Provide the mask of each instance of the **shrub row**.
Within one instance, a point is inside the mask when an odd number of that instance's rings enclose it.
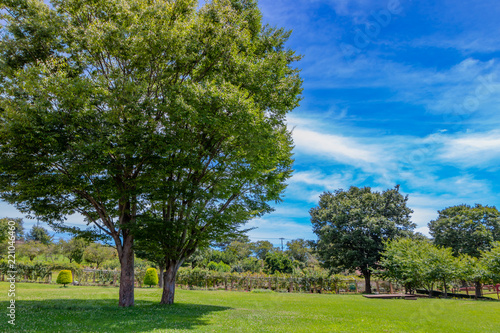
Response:
[[[256,273],[232,273],[222,272],[197,268],[181,268],[178,273],[176,282],[179,286],[183,286],[191,289],[198,288],[214,289],[235,290],[245,290],[250,291],[254,289],[279,291],[298,292],[313,292],[322,293],[324,292],[337,293],[341,291],[357,291],[357,283],[361,280],[357,277],[341,275],[314,274],[283,274],[277,273],[273,275],[269,275]]]

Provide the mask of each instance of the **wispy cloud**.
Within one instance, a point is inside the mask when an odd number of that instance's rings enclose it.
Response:
[[[500,159],[500,131],[492,131],[486,133],[464,134],[444,140],[440,157],[450,163],[470,167],[472,166],[482,168],[487,168],[496,167],[499,163],[491,163]]]

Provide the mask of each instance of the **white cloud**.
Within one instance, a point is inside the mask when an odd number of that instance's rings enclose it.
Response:
[[[466,134],[451,138],[445,141],[440,157],[450,163],[471,166],[481,167],[486,168],[491,167],[491,161],[496,160],[500,158],[500,131],[492,131],[486,133]]]
[[[277,239],[282,237],[288,240],[301,238],[306,239],[316,239],[316,237],[312,230],[311,224],[303,223],[299,223],[289,219],[276,218],[271,215],[262,218],[254,219],[245,225],[245,228],[258,228],[249,232],[248,234],[252,241],[261,240],[269,240],[273,243],[278,243]]]
[[[351,138],[336,135],[320,133],[311,130],[296,128],[293,133],[294,142],[298,151],[320,155],[328,158],[332,158],[340,162],[351,163],[358,161],[372,163],[378,162],[378,158],[373,148],[368,145],[364,145],[357,142]]]

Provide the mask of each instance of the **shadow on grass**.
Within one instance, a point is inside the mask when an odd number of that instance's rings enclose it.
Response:
[[[61,299],[51,299],[49,300],[22,300],[16,301],[16,331],[43,332],[147,332],[157,330],[162,332],[167,329],[174,330],[194,329],[209,324],[209,319],[205,317],[213,312],[229,310],[232,308],[219,306],[181,303],[170,305],[162,305],[152,301],[138,301],[134,307],[128,308],[119,308],[115,300]],[[5,321],[0,321],[0,331],[11,327]],[[0,308],[5,309],[10,304],[6,302],[0,302]]]

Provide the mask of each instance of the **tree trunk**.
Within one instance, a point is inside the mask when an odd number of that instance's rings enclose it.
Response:
[[[160,265],[159,268],[160,272],[159,279],[159,287],[161,288],[163,287],[164,273],[164,269],[163,265]]]
[[[482,286],[481,282],[477,281],[475,283],[475,297],[476,299],[481,297],[482,295]]]
[[[119,292],[119,306],[126,307],[133,306],[134,304],[134,253],[132,249],[132,239],[130,236],[123,239],[123,244],[122,253],[120,257],[121,270]]]
[[[365,293],[370,294],[372,293],[371,284],[371,273],[368,271],[364,271],[366,272],[362,272],[365,279]]]
[[[444,297],[447,298],[447,288],[446,279],[443,280],[444,293]]]
[[[176,275],[179,268],[181,264],[174,261],[167,262],[165,273],[164,271],[163,292],[160,304],[173,304],[174,302],[175,289]]]

